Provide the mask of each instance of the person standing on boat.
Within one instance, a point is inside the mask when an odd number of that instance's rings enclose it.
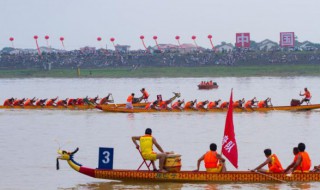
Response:
[[[293,150],[294,157],[293,162],[283,171],[286,173],[292,173],[293,171],[293,169],[292,171],[293,167],[297,161],[299,155],[299,151],[298,147],[294,147]]]
[[[199,171],[200,165],[202,161],[204,161],[206,170],[208,172],[220,173],[221,172],[226,172],[225,161],[225,160],[221,155],[216,152],[217,148],[217,146],[215,143],[211,143],[213,144],[210,144],[210,150],[208,151],[202,156],[198,159],[197,164],[197,169],[193,171]]]
[[[134,93],[130,93],[132,94],[128,96],[126,105],[126,109],[133,109],[133,105],[132,104],[134,97],[135,94]]]
[[[309,172],[309,171],[311,167],[311,160],[308,153],[305,150],[306,147],[304,143],[299,143],[298,145],[299,153],[296,161],[293,167],[292,171],[295,172],[301,172],[305,173]]]
[[[146,103],[148,101],[149,93],[144,89],[146,88],[143,88],[140,90],[142,94],[142,99],[145,100]]]
[[[311,95],[310,90],[309,92],[307,88],[304,88],[305,93],[303,94],[301,94],[301,91],[299,95],[302,96],[306,96],[301,100],[300,104],[304,103],[302,102],[307,102],[308,103],[309,102],[311,98]]]
[[[259,166],[252,170],[250,171],[254,172],[256,171],[266,173],[282,173],[284,171],[283,169],[280,161],[276,155],[272,153],[271,149],[266,149],[265,148],[264,153],[267,158],[266,161],[259,165]],[[268,164],[268,170],[260,169],[263,167]]]
[[[154,162],[157,159],[159,159],[159,172],[167,172],[164,168],[165,158],[166,160],[166,154],[158,143],[156,139],[152,136],[152,129],[148,128],[145,131],[145,135],[143,136],[134,136],[133,135],[132,140],[138,150],[142,152],[141,153],[142,157],[146,160],[150,160],[151,161],[154,168],[155,171],[156,169]],[[154,144],[161,153],[159,153],[153,152],[153,146]],[[137,141],[140,141],[140,147],[137,142]]]

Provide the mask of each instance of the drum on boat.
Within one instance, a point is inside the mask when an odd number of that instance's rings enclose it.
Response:
[[[297,106],[301,105],[300,100],[296,99],[292,99],[291,102],[291,104],[289,105],[293,106]]]
[[[168,154],[165,162],[164,168],[169,172],[180,172],[181,168],[182,164],[181,166],[181,155],[177,154]]]

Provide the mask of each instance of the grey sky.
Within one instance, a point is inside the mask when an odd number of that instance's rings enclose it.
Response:
[[[158,43],[168,43],[177,44],[174,36],[179,35],[181,43],[192,43],[191,36],[196,34],[198,46],[211,47],[206,35],[213,34],[213,44],[219,44],[223,41],[235,43],[235,32],[250,32],[252,40],[259,42],[267,38],[279,42],[279,32],[295,32],[300,41],[309,40],[320,44],[320,27],[318,19],[320,18],[320,0],[314,0],[209,0],[0,0],[0,48],[12,46],[9,40],[11,36],[15,38],[14,45],[18,48],[35,48],[34,34],[39,36],[38,42],[40,46],[46,46],[44,35],[50,35],[49,43],[55,48],[62,48],[59,37],[64,36],[66,49],[77,49],[84,46],[102,47],[102,43],[97,41],[98,36],[102,37],[102,41],[107,43],[109,49],[113,48],[109,40],[112,36],[116,39],[115,44],[131,45],[132,49],[143,49],[139,36],[144,34],[146,45],[156,45],[151,36],[158,35]]]

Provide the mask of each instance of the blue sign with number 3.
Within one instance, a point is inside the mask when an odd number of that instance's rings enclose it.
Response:
[[[100,147],[99,150],[99,164],[98,168],[101,169],[113,169],[113,158],[114,150],[115,149],[111,148]]]

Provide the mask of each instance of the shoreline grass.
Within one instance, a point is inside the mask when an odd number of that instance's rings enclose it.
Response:
[[[171,78],[190,77],[248,77],[271,76],[277,76],[281,77],[292,76],[320,76],[320,65],[256,65],[254,66],[216,66],[194,67],[144,67],[133,70],[130,68],[114,68],[92,69],[80,69],[80,76],[78,76],[77,69],[55,69],[48,71],[32,69],[16,70],[0,70],[0,78],[156,78],[167,77]]]

